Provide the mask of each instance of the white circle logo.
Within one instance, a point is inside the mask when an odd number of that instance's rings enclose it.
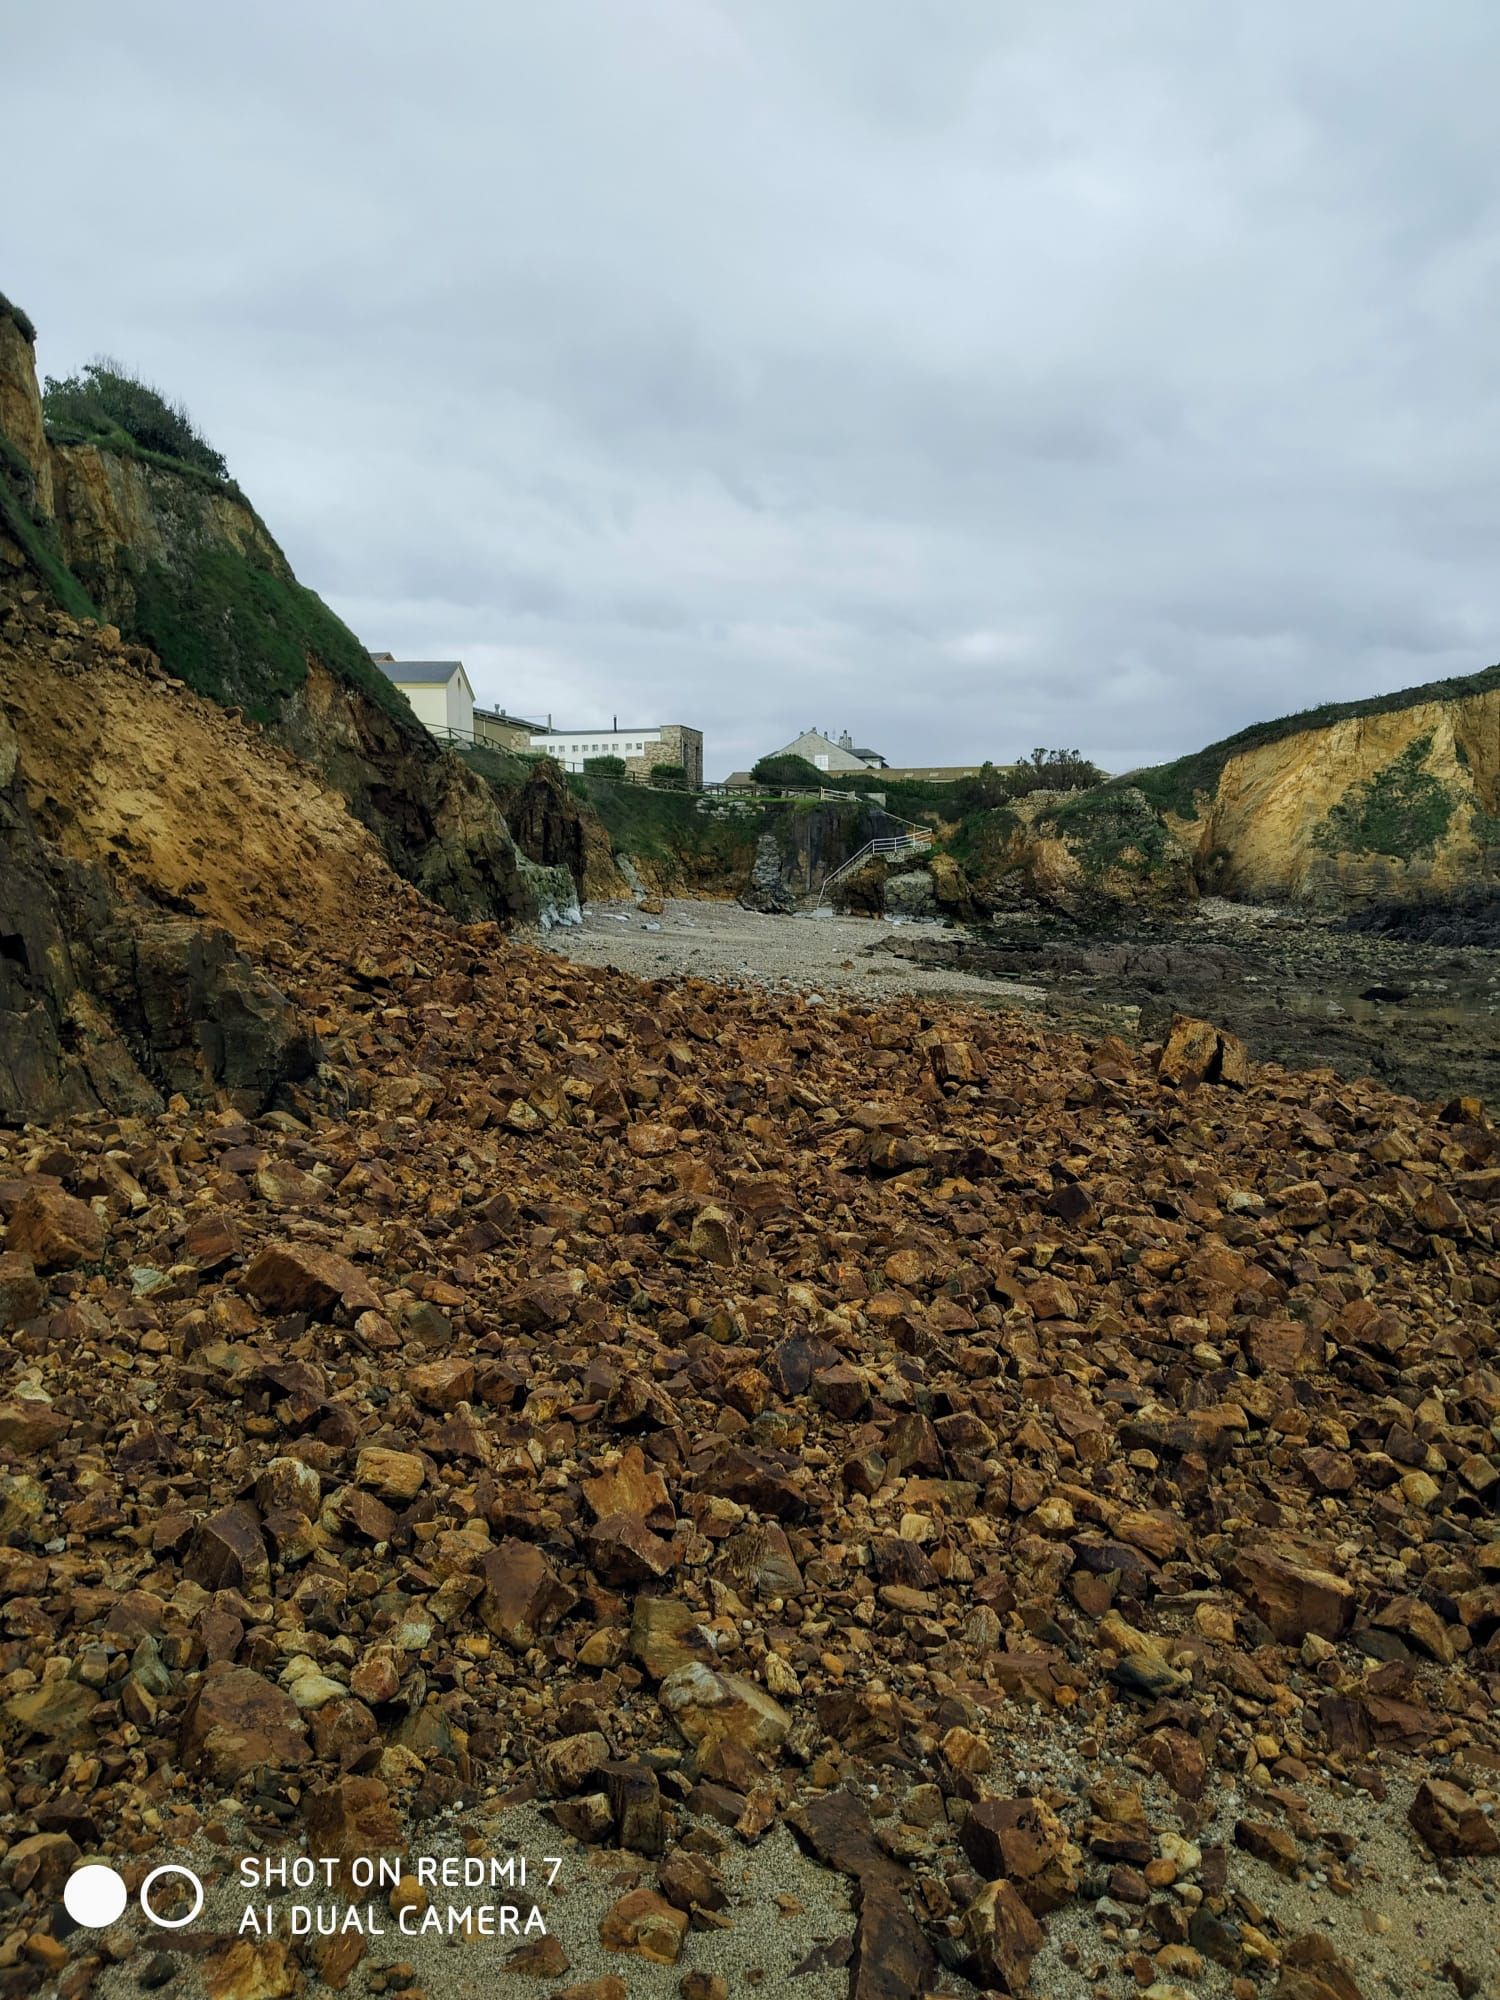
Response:
[[[67,1879],[63,1894],[64,1908],[71,1919],[83,1928],[103,1929],[113,1925],[123,1913],[128,1899],[125,1881],[115,1869],[104,1864],[89,1864],[78,1869]]]
[[[180,1928],[192,1922],[202,1909],[204,1898],[203,1882],[191,1869],[175,1864],[163,1864],[150,1871],[141,1886],[139,1898],[143,1912],[154,1925],[165,1928]],[[148,1894],[154,1883],[166,1876],[180,1876],[193,1885],[197,1897],[186,1916],[171,1918],[158,1915],[150,1906]]]

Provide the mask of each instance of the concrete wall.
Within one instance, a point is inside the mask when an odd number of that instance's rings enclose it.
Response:
[[[447,688],[437,684],[398,684],[419,720],[430,731],[435,733],[449,727]]]
[[[533,747],[533,733],[528,725],[518,722],[504,721],[475,709],[473,724],[476,740],[514,751],[527,751]]]
[[[448,728],[467,738],[472,736],[474,731],[474,706],[473,691],[461,669],[449,682],[446,689],[446,723]]]
[[[451,731],[466,739],[474,734],[473,694],[465,675],[458,673],[447,684],[427,683],[395,683],[406,696],[416,716],[428,730],[440,737]]]

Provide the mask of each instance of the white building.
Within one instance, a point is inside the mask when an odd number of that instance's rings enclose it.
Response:
[[[621,758],[631,776],[649,781],[653,767],[671,765],[684,771],[689,787],[696,789],[702,785],[703,739],[701,732],[685,724],[665,724],[627,728],[560,730],[551,728],[531,734],[530,749],[548,755],[570,772],[582,772],[587,761],[601,757]]]
[[[771,754],[777,757],[799,756],[822,772],[843,773],[885,768],[886,760],[878,751],[855,747],[847,730],[835,741],[819,731],[810,729],[779,750]]]
[[[612,755],[626,761],[645,756],[649,750],[660,745],[662,740],[660,728],[639,727],[625,730],[612,729],[554,730],[538,731],[531,736],[530,746],[533,751],[543,752],[554,759],[568,771],[583,771],[585,759]]]
[[[474,692],[461,661],[427,661],[397,660],[389,653],[373,653],[370,658],[405,695],[418,719],[431,733],[443,740],[455,737],[468,743],[474,739]]]

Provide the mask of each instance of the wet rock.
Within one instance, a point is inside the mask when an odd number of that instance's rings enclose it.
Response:
[[[1080,1852],[1055,1814],[1038,1800],[982,1798],[971,1805],[960,1829],[960,1843],[979,1875],[988,1879],[1005,1878],[1035,1915],[1063,1904],[1078,1889]]]
[[[324,1317],[341,1303],[354,1312],[379,1307],[374,1294],[352,1265],[335,1254],[299,1244],[268,1245],[257,1254],[242,1276],[242,1286],[267,1311],[302,1312]]]
[[[1161,1082],[1176,1085],[1211,1082],[1244,1087],[1249,1075],[1248,1056],[1240,1039],[1199,1018],[1174,1014],[1168,1038],[1157,1067]]]
[[[17,1250],[0,1251],[0,1332],[9,1331],[31,1318],[40,1310],[45,1293],[30,1255]]]
[[[668,1674],[657,1691],[660,1704],[688,1742],[701,1753],[714,1743],[726,1738],[742,1748],[757,1751],[775,1751],[790,1729],[791,1719],[783,1708],[760,1688],[742,1676],[718,1672],[695,1661]]]
[[[246,1937],[234,1939],[202,1962],[201,1975],[208,2000],[288,2000],[302,1989],[303,1977],[290,1946],[280,1938],[256,1939]]]
[[[1031,1965],[1043,1942],[1043,1932],[1023,1900],[1009,1883],[1002,1880],[988,1883],[963,1912],[963,1934],[978,1978],[996,1987],[1002,1995],[1019,1996],[1027,1991]]]
[[[1330,1940],[1314,1932],[1295,1939],[1285,1948],[1276,1984],[1272,1991],[1272,2000],[1365,2000],[1361,1989],[1347,1960]]]
[[[426,1471],[422,1458],[414,1453],[367,1446],[360,1450],[356,1459],[355,1478],[357,1484],[370,1490],[386,1501],[403,1504],[415,1499],[425,1483]]]
[[[191,1541],[184,1563],[184,1574],[210,1592],[225,1589],[259,1594],[269,1586],[269,1560],[255,1509],[243,1501],[218,1512],[201,1525]]]

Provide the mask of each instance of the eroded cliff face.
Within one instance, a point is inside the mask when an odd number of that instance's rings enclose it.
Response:
[[[13,314],[0,310],[0,432],[29,470],[31,491],[26,497],[49,517],[53,510],[53,486],[51,460],[44,432],[40,398],[35,372],[31,341]]]
[[[96,706],[108,716],[121,696],[140,719],[152,707],[146,672],[107,634],[30,605],[0,608],[0,1125],[96,1108],[136,1116],[159,1108],[174,1094],[255,1114],[314,1076],[318,1058],[316,1039],[271,979],[251,962],[224,926],[183,912],[189,890],[199,889],[205,917],[233,916],[252,935],[259,915],[247,878],[194,884],[181,870],[194,845],[214,859],[215,794],[191,760],[172,759],[176,790],[160,786],[160,772],[133,767],[102,821],[97,796],[65,788],[67,758],[81,755],[98,776],[98,745],[89,746],[84,725]],[[368,870],[392,880],[367,835]]]
[[[618,900],[630,895],[629,885],[615,864],[608,833],[596,815],[582,806],[569,788],[561,767],[551,758],[542,758],[532,766],[525,782],[504,796],[502,801],[505,820],[522,855],[539,869],[566,871],[579,895],[599,900]]]
[[[297,579],[269,531],[237,489],[159,460],[89,444],[47,443],[31,344],[13,317],[0,315],[0,426],[8,443],[12,487],[22,483],[19,464],[30,469],[20,499],[102,615],[157,654],[169,672],[198,693],[261,722],[330,781],[402,875],[450,912],[468,918],[526,919],[535,914],[534,898],[500,809],[488,787],[428,735],[343,624]],[[24,560],[13,546],[12,571]]]
[[[151,463],[86,444],[49,444],[54,514],[67,561],[104,613],[127,630],[137,615],[136,579],[144,565],[175,562],[194,543],[219,542],[290,577],[286,561],[249,506],[206,481],[172,473]]]
[[[1284,737],[1230,758],[1197,816],[1170,821],[1192,850],[1200,882],[1232,897],[1332,906],[1452,900],[1500,882],[1500,688],[1451,701],[1425,702]]]

